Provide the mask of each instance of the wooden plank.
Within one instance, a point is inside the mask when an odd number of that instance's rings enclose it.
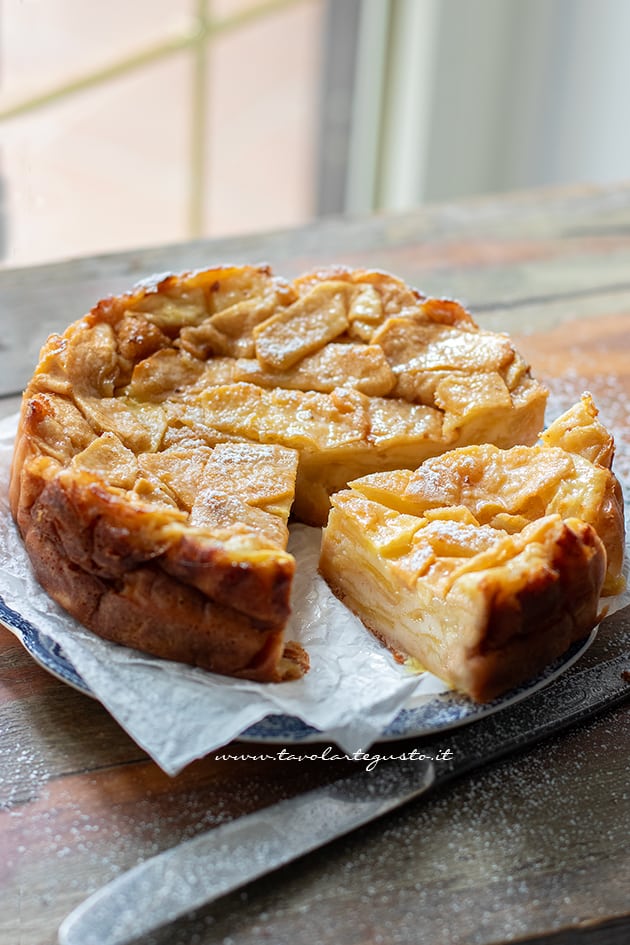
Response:
[[[378,928],[402,941],[414,942],[420,918],[426,941],[497,941],[516,933],[547,929],[550,905],[556,929],[579,922],[609,921],[626,901],[629,868],[620,800],[626,791],[630,745],[629,709],[623,709],[567,736],[558,737],[519,759],[473,775],[427,803],[419,803],[309,859],[298,872],[293,866],[250,887],[245,898],[238,894],[163,933],[156,941],[214,941],[245,932],[240,941],[255,942],[262,928],[271,941],[297,943],[371,941],[369,929]],[[0,816],[0,861],[5,867],[1,876],[0,915],[14,916],[17,896],[25,919],[20,926],[23,942],[53,942],[49,928],[86,895],[134,863],[196,833],[332,777],[336,770],[316,763],[291,764],[290,774],[281,763],[200,761],[172,780],[146,760],[102,766],[102,749],[75,723],[73,731],[62,730],[58,736],[72,756],[80,748],[85,770],[61,777],[48,761],[37,760],[26,730],[16,744],[29,744],[32,774],[46,771],[36,793]],[[606,652],[616,644],[613,619],[599,642]],[[82,720],[91,701],[61,686],[58,693],[83,702]],[[585,758],[599,760],[585,778]],[[622,620],[627,634],[630,614]],[[439,741],[448,747],[448,732]]]
[[[627,782],[611,758],[630,749],[626,712],[625,738],[619,740],[606,718],[568,737],[551,741],[515,762],[507,762],[470,777],[429,802],[418,803],[309,858],[300,868],[290,867],[262,881],[156,936],[150,942],[256,942],[262,937],[274,942],[321,943],[392,941],[416,943],[419,926],[426,942],[493,942],[619,918],[630,878],[624,832],[620,823],[619,801]],[[54,942],[51,929],[79,899],[140,859],[194,833],[194,821],[206,829],[225,818],[225,796],[250,797],[273,799],[286,795],[286,781],[273,787],[252,761],[248,775],[243,771],[204,791],[158,795],[152,778],[143,781],[143,772],[91,772],[89,786],[73,782],[52,784],[45,804],[28,811],[28,825],[10,839],[21,855],[4,857],[4,915],[16,915],[10,896],[19,896],[23,918],[20,928],[23,942]],[[595,752],[603,762],[585,779],[583,761]]]
[[[0,271],[0,395],[21,390],[36,363],[39,348],[50,332],[59,331],[85,313],[98,299],[127,290],[135,281],[156,272],[192,269],[228,262],[268,262],[289,278],[317,266],[339,263],[389,269],[429,293],[460,298],[476,310],[499,305],[508,306],[527,298],[545,299],[624,286],[629,291],[628,208],[630,204],[630,187],[623,189],[574,189],[528,193],[426,208],[423,212],[363,219],[327,220],[295,230],[209,241],[201,240],[182,244],[101,256],[30,268]],[[518,232],[513,223],[518,215]],[[567,257],[561,266],[557,258]]]

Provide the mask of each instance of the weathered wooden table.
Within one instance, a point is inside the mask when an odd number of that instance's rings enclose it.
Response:
[[[143,941],[181,945],[216,942],[366,945],[380,943],[595,943],[613,945],[630,942],[630,862],[629,711],[627,705],[511,759],[482,770],[352,836]],[[223,241],[201,242],[0,273],[0,353],[1,415],[11,412],[45,335],[81,315],[98,297],[119,291],[146,274],[232,261],[267,261],[287,277],[330,262],[389,269],[429,293],[457,297],[469,306],[483,327],[509,331],[551,390],[553,404],[567,404],[590,388],[617,440],[616,470],[630,482],[630,186],[602,190],[585,188],[512,195],[363,220],[323,222],[295,231]],[[100,705],[44,672],[6,629],[0,628],[0,945],[51,945],[61,919],[88,894],[138,861],[200,831],[334,777],[336,765],[325,762],[221,761],[206,757],[170,780],[123,732]],[[630,608],[605,623],[595,644],[583,659],[590,663],[613,651],[630,626]]]

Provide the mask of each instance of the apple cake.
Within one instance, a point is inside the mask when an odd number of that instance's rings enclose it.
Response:
[[[417,469],[375,473],[356,480],[332,498],[332,510],[323,536],[320,570],[336,593],[401,659],[427,669],[473,699],[486,702],[535,675],[597,625],[600,593],[617,593],[623,586],[624,517],[621,489],[611,470],[613,439],[599,421],[591,396],[587,395],[545,431],[537,445],[500,449],[490,444],[458,448],[423,463]]]
[[[38,579],[55,600],[98,635],[148,652],[234,676],[274,682],[301,676],[308,664],[301,646],[284,640],[295,561],[286,549],[288,516],[312,525],[326,524],[332,495],[366,474],[413,468],[448,449],[484,442],[503,448],[534,442],[542,425],[547,395],[507,336],[481,330],[458,302],[425,297],[393,276],[381,272],[336,268],[285,281],[265,266],[225,266],[200,272],[155,277],[120,296],[105,299],[61,335],[50,336],[24,395],[11,476],[11,507]]]

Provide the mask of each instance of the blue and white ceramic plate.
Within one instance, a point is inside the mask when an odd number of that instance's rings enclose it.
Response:
[[[386,741],[423,736],[463,725],[495,712],[525,698],[551,682],[570,667],[589,647],[596,635],[596,628],[588,638],[573,645],[569,651],[551,665],[537,678],[489,703],[480,705],[457,693],[449,693],[424,697],[423,703],[403,709],[383,733],[380,740]],[[15,611],[7,606],[0,596],[0,621],[20,639],[23,645],[36,662],[58,679],[87,695],[95,696],[58,644]],[[306,724],[298,718],[284,715],[271,715],[246,730],[239,736],[239,740],[263,743],[303,743],[323,741],[327,734]]]
[[[587,638],[574,644],[562,657],[550,664],[540,676],[488,703],[479,704],[464,696],[454,692],[424,696],[421,703],[402,709],[381,735],[378,741],[383,742],[425,736],[461,726],[496,712],[524,699],[550,683],[563,673],[581,657],[596,637],[596,627]],[[321,742],[327,735],[296,718],[280,715],[273,715],[252,726],[238,737],[242,741],[275,743],[292,742]]]
[[[14,610],[8,607],[0,596],[0,622],[18,637],[27,651],[40,665],[54,676],[78,690],[90,696],[94,695],[89,687],[66,656],[60,645],[53,640]]]

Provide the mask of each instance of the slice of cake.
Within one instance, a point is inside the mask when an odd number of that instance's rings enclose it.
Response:
[[[540,445],[503,450],[488,444],[457,449],[423,463],[418,469],[367,475],[333,497],[333,507],[323,536],[320,569],[335,592],[401,659],[409,658],[476,700],[487,701],[533,676],[591,631],[598,621],[600,592],[615,593],[621,589],[624,540],[623,502],[619,485],[610,469],[613,450],[612,438],[598,421],[592,399],[587,395],[543,434]]]

